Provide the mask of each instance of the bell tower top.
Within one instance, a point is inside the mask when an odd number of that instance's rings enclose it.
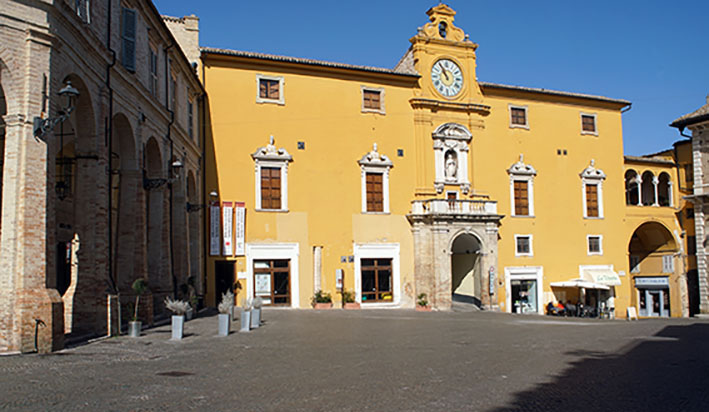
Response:
[[[466,42],[473,46],[473,49],[477,48],[477,44],[472,43],[462,29],[458,28],[453,24],[456,12],[446,4],[440,4],[431,8],[426,12],[429,17],[430,22],[423,27],[419,29],[418,33],[415,37],[429,40],[433,39],[454,42]]]

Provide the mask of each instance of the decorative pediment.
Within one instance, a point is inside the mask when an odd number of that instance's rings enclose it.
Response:
[[[286,161],[292,161],[292,157],[284,148],[277,149],[274,143],[274,137],[271,135],[267,146],[259,148],[258,150],[251,155],[254,160],[260,160],[267,161],[265,160]]]
[[[507,171],[510,175],[525,175],[536,176],[537,173],[534,167],[530,165],[524,163],[523,154],[520,153],[519,160],[510,167]]]
[[[605,173],[601,170],[595,168],[595,161],[593,158],[590,162],[590,165],[581,172],[580,176],[585,179],[591,179],[602,180],[606,178]]]
[[[444,4],[440,4],[426,11],[430,21],[423,27],[419,29],[417,37],[446,40],[457,42],[465,41],[471,43],[464,31],[453,24],[456,12],[448,6]]]
[[[394,165],[389,158],[385,155],[379,153],[377,144],[374,142],[373,150],[363,156],[358,162],[359,166],[380,167],[391,167]]]
[[[472,135],[470,131],[464,126],[456,123],[445,123],[437,128],[432,134],[433,139],[448,139],[463,140],[468,141],[472,139]]]

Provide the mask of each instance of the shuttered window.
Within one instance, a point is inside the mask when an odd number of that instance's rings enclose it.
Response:
[[[527,126],[526,112],[526,108],[522,108],[510,107],[511,123],[512,125],[523,126]]]
[[[365,109],[381,110],[381,92],[373,90],[363,90],[363,105]]]
[[[529,216],[529,205],[528,182],[526,181],[514,181],[514,191],[515,215],[520,216]]]
[[[383,212],[383,173],[366,173],[366,185],[367,207],[367,212]]]
[[[121,37],[122,39],[122,64],[128,71],[136,71],[136,11],[132,9],[124,8],[122,10],[122,33]]]
[[[281,168],[261,167],[261,209],[281,209]]]
[[[581,115],[582,121],[582,131],[584,132],[595,133],[596,131],[596,120],[595,116],[591,115]]]
[[[279,80],[261,79],[259,81],[259,94],[260,98],[277,100],[280,99]]]
[[[586,196],[586,217],[599,217],[598,191],[598,184],[585,184]]]

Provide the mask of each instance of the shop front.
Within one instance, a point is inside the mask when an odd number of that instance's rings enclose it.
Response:
[[[635,277],[635,286],[637,293],[638,311],[638,315],[642,317],[670,317],[670,312],[669,277]]]

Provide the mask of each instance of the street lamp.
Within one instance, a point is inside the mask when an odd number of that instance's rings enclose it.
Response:
[[[34,117],[33,132],[36,138],[42,138],[59,123],[63,123],[70,115],[74,109],[73,100],[79,96],[79,91],[71,85],[71,81],[67,80],[65,85],[57,94],[61,97],[65,97],[67,101],[66,107],[58,111],[58,115],[53,118],[42,119],[41,117]]]
[[[207,204],[190,204],[188,201],[186,204],[186,211],[189,213],[196,212],[208,206]],[[209,194],[210,198],[217,198],[218,194],[216,190],[212,190]]]

